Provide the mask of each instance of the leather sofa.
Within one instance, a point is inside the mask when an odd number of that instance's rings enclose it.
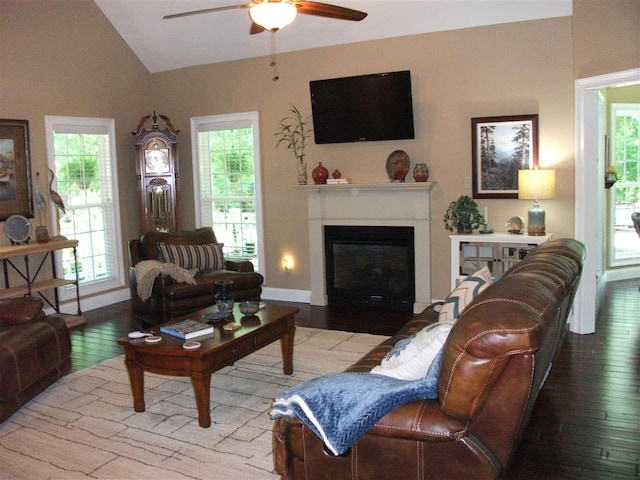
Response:
[[[143,234],[140,238],[129,241],[129,275],[131,295],[131,305],[133,314],[144,323],[153,325],[166,322],[175,318],[215,304],[216,282],[223,280],[233,280],[232,291],[236,301],[247,300],[259,300],[264,279],[260,273],[254,271],[253,264],[245,259],[240,261],[225,259],[225,269],[198,271],[195,276],[195,285],[176,281],[168,275],[158,275],[153,284],[150,298],[142,300],[137,292],[137,281],[135,267],[140,261],[161,259],[158,248],[160,242],[176,245],[205,245],[218,243],[211,227],[204,227],[196,229],[173,232],[150,232]]]
[[[41,299],[28,297],[0,301],[0,422],[5,421],[23,405],[40,393],[57,380],[69,372],[71,365],[71,345],[68,329],[63,319],[55,315],[45,316]]]
[[[564,337],[567,320],[582,270],[585,248],[580,242],[570,239],[557,239],[543,243],[475,298],[462,312],[450,333],[443,348],[441,366],[438,377],[438,398],[407,403],[388,413],[370,429],[343,456],[334,456],[323,448],[323,442],[297,418],[277,418],[273,428],[274,469],[284,479],[328,480],[359,479],[428,479],[432,480],[469,479],[477,480],[502,478],[529,418],[536,399]],[[409,336],[438,319],[437,307],[433,304],[424,314],[406,324],[396,335],[380,344],[347,370],[354,372],[370,371],[398,341]]]

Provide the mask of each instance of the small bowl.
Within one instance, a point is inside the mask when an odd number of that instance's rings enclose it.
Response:
[[[243,315],[248,316],[254,315],[258,312],[259,308],[259,301],[240,301],[239,304],[239,310]]]

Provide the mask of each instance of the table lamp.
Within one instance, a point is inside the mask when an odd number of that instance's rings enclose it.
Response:
[[[528,211],[528,234],[534,236],[540,236],[545,235],[545,212],[540,206],[539,200],[549,199],[553,199],[555,194],[555,170],[551,169],[528,169],[528,170],[518,170],[518,199],[525,199],[534,200],[533,208]]]

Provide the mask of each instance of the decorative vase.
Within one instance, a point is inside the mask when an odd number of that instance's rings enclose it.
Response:
[[[312,177],[316,185],[325,184],[327,180],[329,173],[327,169],[322,165],[322,162],[319,162],[318,166],[315,167],[312,172]]]
[[[216,295],[215,293],[216,304],[219,312],[231,312],[233,308],[234,304],[234,296],[231,290],[231,287],[234,281],[228,280],[224,280],[215,282],[216,288]]]
[[[35,230],[37,243],[46,243],[49,241],[49,237],[48,230],[46,226],[36,226],[36,232]]]
[[[340,179],[342,174],[341,173],[338,169],[335,169],[333,173],[332,172],[332,177],[335,179]]]
[[[429,177],[429,171],[426,163],[416,163],[413,170],[413,177],[416,182],[426,182]]]
[[[300,162],[298,164],[298,184],[301,185],[306,185],[307,183],[307,167],[306,163]]]

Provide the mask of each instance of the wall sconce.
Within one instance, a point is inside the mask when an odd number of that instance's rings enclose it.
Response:
[[[525,199],[534,200],[533,208],[528,211],[528,234],[534,236],[540,236],[545,235],[545,212],[540,206],[539,200],[546,199],[553,199],[555,195],[555,170],[551,169],[529,169],[529,170],[518,170],[518,199]]]
[[[293,259],[289,256],[284,256],[282,260],[282,267],[285,272],[291,272],[293,268],[294,264]]]

